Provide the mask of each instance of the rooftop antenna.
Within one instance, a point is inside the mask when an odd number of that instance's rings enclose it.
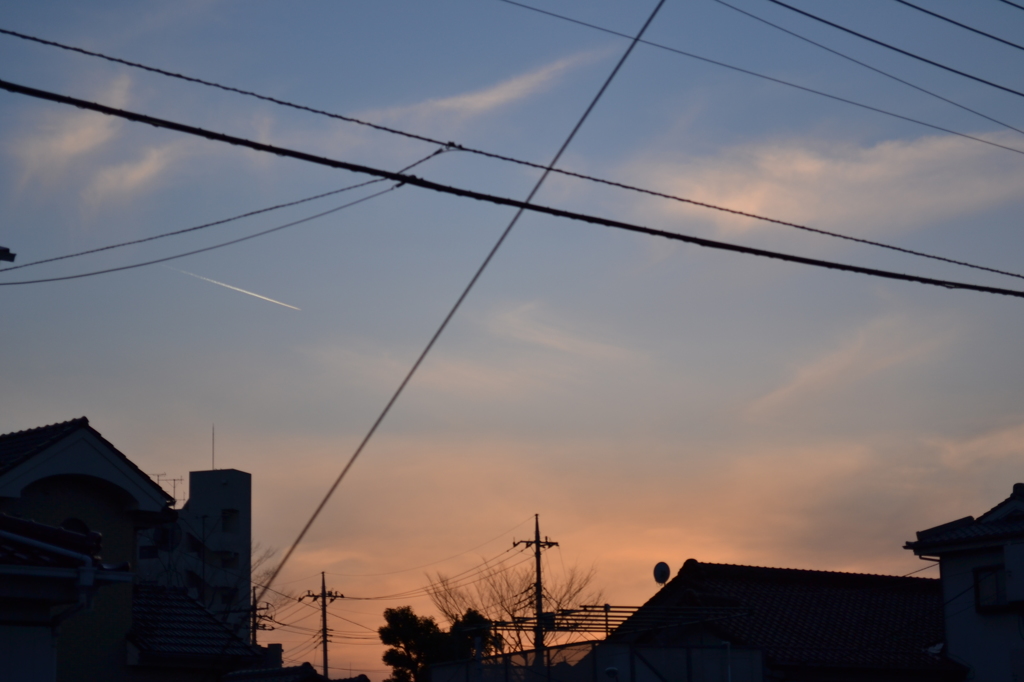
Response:
[[[178,483],[184,480],[181,476],[176,478],[171,478],[167,479],[172,485],[172,496],[175,501],[175,505],[179,501],[176,494],[176,488]]]
[[[215,424],[211,424],[211,469],[214,470],[216,469],[215,464]]]

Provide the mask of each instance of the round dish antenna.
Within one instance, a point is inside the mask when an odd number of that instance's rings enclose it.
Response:
[[[670,569],[667,563],[663,562],[659,562],[654,568],[654,580],[660,585],[665,585],[668,581],[670,577]]]

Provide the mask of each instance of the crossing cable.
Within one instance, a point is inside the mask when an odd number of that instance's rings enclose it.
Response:
[[[950,129],[869,105],[770,76],[658,43],[642,40],[644,44],[684,56],[810,93],[943,132],[1018,153],[1024,153],[1024,151],[975,136]],[[626,34],[564,15],[542,9],[513,0],[497,0],[502,2],[600,31],[612,35],[629,38]],[[1005,127],[1024,133],[1024,131],[931,92],[890,75],[860,62],[856,62],[890,77],[941,99],[961,108]],[[829,48],[821,47],[853,61],[857,61]],[[787,30],[786,32],[809,42],[814,42]],[[733,8],[754,18],[760,18],[741,10]]]
[[[1002,2],[1006,4],[1019,9],[1024,10],[1024,6],[1022,6],[1009,0],[999,0]]]
[[[493,542],[498,539],[507,535],[528,521],[533,517],[528,517],[508,530],[476,546],[458,554],[439,560],[409,568],[379,573],[366,574],[326,573],[332,575],[346,577],[376,577],[408,572],[440,564],[462,556]]]
[[[399,183],[396,187],[407,184],[439,192],[592,224],[669,239],[716,249],[895,280],[913,282],[950,289],[968,290],[1024,298],[1024,291],[1006,289],[912,275],[890,271],[804,257],[691,236],[527,202],[438,183],[411,175],[397,173],[314,155],[186,125],[19,85],[0,80],[0,89],[86,109],[235,145],[321,165],[390,179]],[[101,273],[89,273],[82,275],[53,278],[38,281],[57,281]],[[1015,277],[1020,275],[977,266],[969,266]],[[13,282],[0,282],[0,286],[27,284],[37,281],[17,281]]]
[[[494,576],[511,570],[530,562],[532,558],[526,557],[521,560],[511,564],[498,564],[499,568],[495,567],[488,572],[481,572],[471,575],[452,579],[450,586],[457,589],[466,587],[486,580]],[[433,589],[432,584],[415,588],[402,592],[383,596],[363,597],[346,597],[347,600],[356,601],[393,601],[431,596]]]
[[[905,0],[894,0],[897,2],[931,16],[977,34],[1020,50],[1024,50],[1024,47],[1016,43],[1009,41],[988,33],[964,24],[914,4]]]
[[[495,153],[463,146],[454,142],[444,142],[424,136],[297,104],[252,92],[164,70],[0,28],[0,33],[92,56],[170,77],[252,97],[280,105],[364,126],[400,136],[443,146],[448,150],[454,150],[543,170],[543,165]],[[651,190],[571,171],[553,168],[550,172],[635,192],[832,237],[971,268],[1024,279],[1022,275],[927,253],[802,225]],[[1019,154],[1024,154],[1022,150],[883,110],[710,59],[656,43],[640,40],[645,44],[836,100],[881,113],[947,133]],[[499,0],[507,3],[625,38],[632,38],[625,34],[510,0]],[[1024,132],[974,110],[901,80],[909,85],[996,123],[1020,132]]]
[[[56,261],[68,259],[142,243],[193,232],[208,228],[225,224],[257,215],[301,204],[342,193],[376,183],[383,182],[382,177],[305,198],[251,211],[231,217],[191,227],[163,233],[144,238],[123,242],[55,257],[30,262],[0,269],[0,273]],[[448,150],[442,147],[430,155],[402,169],[399,173],[404,173],[434,157]]]
[[[833,54],[916,90],[1011,130],[1024,134],[1024,130],[1016,127],[939,94],[908,81],[837,50],[820,43],[723,0],[714,0],[715,2],[801,40]]]
[[[529,203],[560,158],[634,48],[636,43],[646,30],[666,0],[660,0],[633,42],[616,65],[536,184],[488,254],[405,377],[325,495],[267,582],[269,586],[291,556],[338,487],[421,364],[476,283],[527,207]]]
[[[888,49],[941,69],[1018,96],[1024,97],[1024,92],[1016,90],[959,70],[894,46],[877,39],[872,38],[848,28],[787,4],[779,0],[767,0],[770,2],[855,36]]]

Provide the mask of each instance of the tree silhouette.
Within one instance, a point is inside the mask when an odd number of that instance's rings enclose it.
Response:
[[[384,614],[386,625],[379,628],[378,633],[382,643],[389,646],[382,658],[383,662],[392,668],[392,675],[384,682],[429,682],[429,666],[436,663],[472,658],[478,637],[483,653],[489,653],[493,648],[494,639],[490,627],[490,621],[476,611],[470,610],[455,620],[449,632],[443,631],[432,617],[419,616],[408,606],[385,609]]]
[[[453,625],[465,614],[472,611],[491,622],[504,622],[512,625],[500,639],[496,634],[489,643],[492,649],[521,652],[532,646],[532,626],[521,627],[521,619],[533,617],[535,608],[535,575],[531,566],[508,569],[500,565],[494,565],[484,570],[480,579],[466,586],[440,572],[427,576],[430,581],[429,594],[436,608]],[[560,575],[546,575],[544,591],[545,612],[576,608],[584,604],[599,604],[603,602],[602,591],[593,587],[596,571],[593,566],[586,569],[571,565],[563,570]],[[559,633],[552,633],[552,644],[557,640]]]

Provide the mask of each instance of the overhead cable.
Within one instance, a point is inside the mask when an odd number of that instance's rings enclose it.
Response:
[[[418,369],[495,255],[530,202],[594,108],[650,24],[666,0],[660,0],[635,39],[610,74],[529,194],[505,229],[487,255],[406,375],[322,499],[268,580],[269,585],[289,559],[345,477]]]
[[[0,286],[7,286],[53,282],[84,278],[104,274],[129,270],[182,258],[193,255],[210,251],[246,241],[320,218],[359,204],[387,193],[397,188],[396,185],[326,211],[249,235],[218,244],[173,255],[131,264],[71,275],[59,276],[29,280],[21,280],[13,282],[0,282]]]
[[[950,129],[859,102],[736,66],[658,43],[647,41],[639,41],[647,45],[766,80],[837,101],[940,131],[1017,153],[1024,153],[1024,151],[975,136]],[[519,2],[515,0],[498,0],[505,3],[614,35],[628,38],[628,35],[613,30]],[[1024,131],[962,105],[901,80],[909,85],[1005,127],[1024,133]],[[755,18],[757,17],[742,10],[733,8]]]
[[[1024,51],[1024,47],[1018,44],[980,30],[914,4],[906,0],[894,0],[897,2],[931,16],[959,27],[974,33],[1014,48],[1020,50]]]
[[[15,266],[0,269],[0,273],[37,265],[68,259],[152,241],[193,232],[281,209],[298,205],[366,186],[372,184],[382,182],[382,177],[328,192],[301,199],[248,212],[228,218],[206,223],[200,225],[133,240],[50,258],[43,259]],[[447,150],[442,148],[399,171],[406,172],[430,159]]]
[[[436,565],[460,557],[488,544],[508,534],[531,519],[532,521],[532,516],[517,524],[508,530],[476,546],[458,554],[443,559],[409,568],[379,573],[365,574],[327,573],[331,575],[346,577],[374,577],[407,572]]]
[[[440,140],[281,100],[256,93],[183,75],[0,28],[0,33],[49,45],[195,83],[267,101],[276,104],[364,126],[411,139],[441,145],[446,148],[542,170],[544,165]],[[551,172],[647,195],[654,196],[828,236],[967,267],[1015,277],[1024,277],[1017,274],[865,239],[850,236],[672,195],[571,171],[553,168]],[[744,69],[655,43],[641,40],[645,44],[704,61],[829,98],[881,113],[947,133],[1019,154],[1024,154],[1022,150],[883,110]],[[510,0],[500,1],[626,38],[631,36]],[[1024,133],[1023,131],[904,81],[896,79],[909,85],[1005,127]]]
[[[511,564],[501,562],[492,568],[488,566],[486,571],[480,571],[470,575],[455,574],[448,583],[451,588],[463,588],[486,580],[493,576],[509,571],[532,561],[531,557],[523,557]],[[414,588],[401,592],[387,595],[367,597],[350,596],[345,599],[357,601],[391,601],[430,596],[434,590],[433,585],[427,585]]]
[[[1008,129],[1024,134],[1024,130],[1002,121],[927,89],[873,66],[819,42],[813,40],[793,31],[723,0],[714,0],[715,2],[810,44],[911,88],[952,105]]]
[[[1019,96],[1024,97],[1024,92],[1019,91],[959,70],[894,46],[877,39],[868,36],[785,3],[780,0],[767,0],[770,2],[837,29],[911,58],[997,89]]]
[[[1019,9],[1024,10],[1024,6],[1018,4],[1009,0],[999,0],[1003,3]]]
[[[914,282],[951,289],[960,289],[1024,298],[1024,291],[1020,291],[925,277],[810,258],[701,238],[541,205],[428,181],[417,176],[392,172],[352,163],[341,161],[206,130],[141,114],[117,109],[0,80],[0,88],[21,94],[75,106],[151,125],[329,167],[372,175],[396,181],[398,187],[407,184],[439,192],[598,225],[680,241],[706,247],[831,269],[896,280]],[[0,286],[36,283],[33,281],[0,282]],[[128,267],[136,267],[158,261],[152,261]],[[1016,277],[1020,275],[991,270]],[[383,192],[358,200],[364,201]],[[101,273],[90,273],[65,279]],[[45,281],[56,281],[63,278],[53,278]],[[204,251],[198,250],[178,257]],[[302,220],[310,220],[322,214]],[[980,266],[969,266],[989,270]]]

